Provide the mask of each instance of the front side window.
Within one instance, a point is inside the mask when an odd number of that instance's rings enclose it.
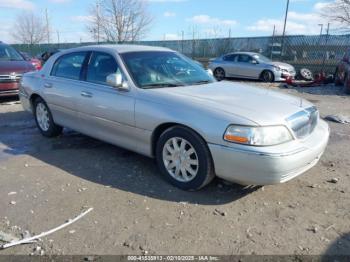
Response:
[[[24,59],[13,47],[5,45],[0,45],[0,61],[23,61]]]
[[[238,61],[238,62],[245,63],[251,63],[252,61],[252,57],[248,55],[242,54],[240,56],[239,54]]]
[[[69,78],[67,79],[79,80],[81,75],[84,61],[87,53],[85,52],[76,52],[78,53],[73,53],[64,55],[62,56],[55,62],[51,75],[58,77]]]
[[[107,84],[107,76],[114,73],[117,73],[119,69],[118,65],[114,57],[110,55],[105,53],[95,52],[93,54],[89,64],[88,67],[86,81],[91,82],[99,84]]]
[[[143,51],[139,52],[132,52],[120,54],[126,66],[136,85],[141,88],[156,88],[167,87],[184,86],[209,83],[214,81],[213,77],[208,74],[202,67],[193,61],[183,56],[171,51]]]

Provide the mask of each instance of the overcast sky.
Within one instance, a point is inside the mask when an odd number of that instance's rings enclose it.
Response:
[[[146,40],[181,39],[181,32],[184,31],[185,38],[192,38],[192,29],[196,28],[196,36],[202,38],[217,36],[228,36],[231,30],[231,36],[264,36],[272,34],[273,26],[276,25],[278,33],[282,32],[286,0],[139,0],[149,2],[149,10],[155,18]],[[86,29],[86,24],[89,6],[95,1],[91,0],[0,0],[0,40],[10,43],[14,42],[9,33],[12,29],[16,15],[27,10],[33,11],[43,16],[46,8],[49,12],[51,27],[54,32],[52,36],[54,43],[57,39],[56,32],[59,31],[61,42],[69,42],[90,41],[91,39]],[[327,22],[319,15],[319,11],[329,0],[291,0],[287,30],[287,34],[319,34],[321,28],[318,24]]]

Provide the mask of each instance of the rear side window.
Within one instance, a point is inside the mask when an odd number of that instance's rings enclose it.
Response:
[[[87,52],[78,52],[76,53],[72,53],[61,56],[55,63],[51,73],[51,75],[58,77],[69,78],[67,79],[79,80],[82,70],[84,62]]]
[[[237,55],[233,54],[229,55],[227,55],[223,57],[223,60],[226,61],[235,62],[236,60]]]
[[[86,81],[95,83],[100,84],[107,84],[107,76],[111,74],[118,73],[116,72],[120,69],[115,59],[112,55],[100,52],[94,52],[89,63],[87,73]]]

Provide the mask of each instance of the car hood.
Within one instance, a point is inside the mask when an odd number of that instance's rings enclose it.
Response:
[[[286,63],[278,62],[272,62],[271,64],[275,66],[282,68],[280,69],[285,69],[289,71],[293,71],[294,69],[295,68],[291,65]]]
[[[23,73],[35,70],[33,66],[30,62],[26,61],[0,61],[0,74],[7,74],[14,73],[23,74]]]
[[[185,103],[190,107],[196,104],[196,108],[201,108],[204,110],[213,110],[227,114],[227,113],[242,117],[254,122],[258,125],[270,125],[285,124],[286,118],[304,109],[313,105],[305,100],[278,92],[248,85],[222,81],[204,85],[169,88],[163,88],[148,90],[153,94],[153,98],[162,103],[175,103],[178,101]],[[172,97],[170,101],[165,98]]]

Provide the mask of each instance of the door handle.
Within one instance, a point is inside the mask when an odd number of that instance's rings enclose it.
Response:
[[[91,92],[83,91],[81,92],[81,96],[85,97],[90,98],[93,96]]]
[[[51,83],[45,83],[44,86],[46,88],[52,88],[53,86],[53,84]]]

